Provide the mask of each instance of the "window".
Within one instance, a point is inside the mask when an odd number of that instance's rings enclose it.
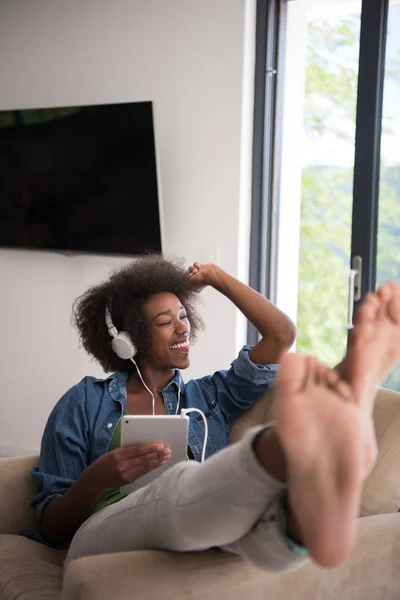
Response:
[[[268,103],[274,102],[273,123],[264,123],[264,154],[263,193],[264,213],[253,212],[253,222],[265,222],[258,232],[269,230],[269,259],[258,259],[258,263],[268,284],[255,286],[269,297],[296,322],[298,329],[297,350],[314,354],[331,367],[340,361],[346,349],[348,326],[361,298],[354,297],[350,267],[359,255],[362,260],[359,289],[362,296],[376,284],[391,278],[400,279],[400,40],[400,0],[300,0],[284,2],[259,0],[259,5],[269,6],[268,38],[279,39],[278,51],[272,54],[273,64],[265,64],[265,82],[275,69],[274,94],[263,97],[268,109]],[[400,368],[388,377],[384,385],[400,391]],[[275,24],[275,37],[270,35],[271,23]],[[252,228],[252,247],[258,230]],[[264,184],[272,178],[271,186]]]
[[[389,6],[385,64],[382,127],[379,196],[377,259],[377,284],[381,283],[390,279],[400,282],[400,2],[390,2]],[[389,375],[384,386],[400,391],[400,365]]]
[[[352,197],[353,181],[361,0],[355,2],[306,0],[288,3],[284,79],[284,91],[280,181],[279,216],[277,255],[276,302],[298,325],[297,350],[316,355],[331,367],[343,358],[347,341],[348,275],[351,245]]]

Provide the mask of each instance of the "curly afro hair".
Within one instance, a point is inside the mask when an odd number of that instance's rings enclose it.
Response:
[[[105,372],[109,372],[132,369],[131,361],[119,358],[112,350],[110,337],[105,324],[105,310],[108,305],[113,322],[118,330],[128,332],[138,351],[138,356],[144,356],[149,347],[150,335],[143,311],[143,305],[147,299],[155,293],[168,292],[175,294],[184,305],[191,327],[191,341],[195,340],[196,332],[204,326],[195,308],[195,292],[188,282],[187,271],[180,261],[166,259],[159,255],[148,255],[133,262],[126,267],[116,271],[103,283],[90,288],[74,302],[72,320],[77,330],[84,349],[98,361]]]

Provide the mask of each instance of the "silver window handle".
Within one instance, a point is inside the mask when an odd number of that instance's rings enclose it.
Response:
[[[352,267],[349,272],[349,282],[348,305],[348,311],[347,328],[352,330],[353,326],[353,318],[354,302],[361,300],[361,286],[362,264],[362,258],[359,256],[354,256],[352,262]]]

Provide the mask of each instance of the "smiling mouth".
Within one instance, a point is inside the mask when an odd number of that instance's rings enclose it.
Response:
[[[183,354],[188,354],[190,349],[189,343],[187,342],[183,342],[181,343],[170,345],[170,349],[175,352],[177,352]]]

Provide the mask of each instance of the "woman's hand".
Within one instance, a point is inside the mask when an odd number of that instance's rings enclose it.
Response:
[[[198,262],[194,262],[193,265],[188,268],[190,282],[196,291],[201,292],[207,285],[215,286],[218,280],[220,269],[214,264],[210,263],[202,264]]]
[[[118,448],[103,455],[83,471],[78,479],[65,494],[54,498],[47,504],[43,516],[41,526],[41,533],[46,540],[53,544],[59,544],[71,539],[80,526],[90,515],[93,507],[107,488],[118,488],[134,481],[148,472],[167,462],[171,455],[170,448],[161,443],[143,443]]]
[[[141,443],[132,445],[120,447],[103,455],[99,458],[87,469],[90,473],[93,482],[98,489],[104,490],[110,488],[118,488],[124,485],[131,483],[145,474],[165,464],[171,456],[171,451],[169,447],[161,443]]]

